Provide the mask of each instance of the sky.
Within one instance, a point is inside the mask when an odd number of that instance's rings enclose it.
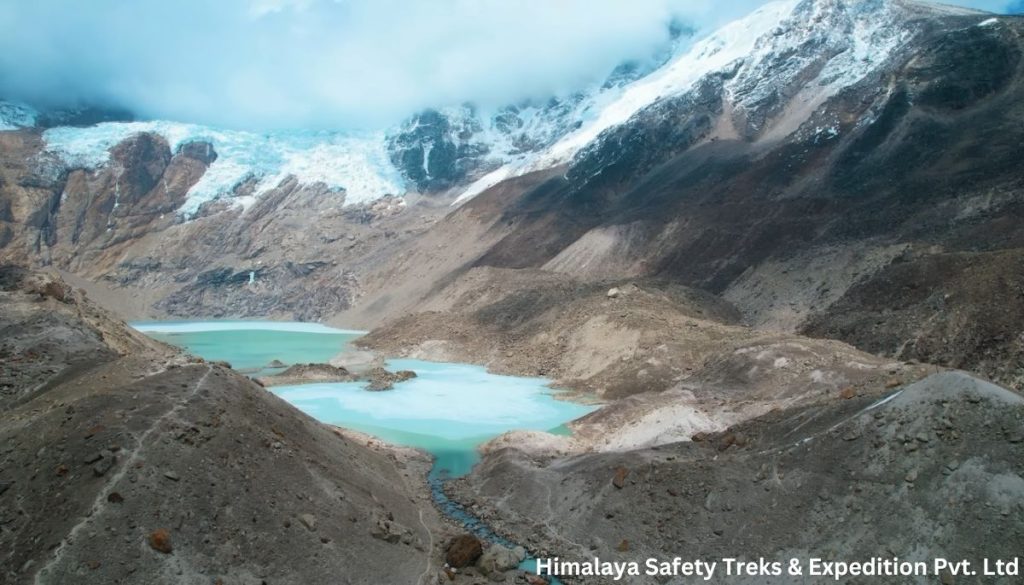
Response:
[[[622,60],[647,58],[668,44],[668,23],[675,21],[707,32],[754,9],[762,0],[360,0],[0,0],[0,98],[20,100],[39,106],[104,105],[127,109],[139,116],[249,129],[314,128],[384,128],[423,108],[467,102],[490,108],[524,99],[563,94],[601,80]],[[949,2],[999,12],[1024,10],[1024,0],[966,0]]]

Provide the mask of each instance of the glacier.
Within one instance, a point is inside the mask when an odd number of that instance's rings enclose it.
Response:
[[[345,206],[366,203],[388,195],[403,195],[406,191],[404,179],[389,161],[384,132],[357,133],[317,131],[289,131],[265,133],[215,129],[199,125],[165,121],[108,122],[86,127],[57,127],[46,130],[43,135],[47,151],[56,155],[72,168],[96,169],[109,163],[111,148],[132,135],[148,132],[161,136],[168,141],[172,152],[190,142],[205,142],[211,144],[218,156],[191,191],[178,213],[187,218],[193,217],[204,203],[231,195],[238,185],[250,179],[256,180],[255,197],[275,188],[288,176],[293,176],[302,184],[322,183],[332,190],[344,191]],[[251,202],[252,198],[238,198],[237,203]]]
[[[14,130],[25,127],[30,127],[35,125],[38,114],[34,109],[27,105],[19,103],[0,101],[0,131]]]

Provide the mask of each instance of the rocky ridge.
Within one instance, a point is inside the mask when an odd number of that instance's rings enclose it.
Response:
[[[230,369],[191,358],[136,333],[57,279],[7,267],[0,271],[3,410],[0,420],[0,531],[7,546],[0,557],[0,573],[5,583],[188,583],[274,581],[333,582],[341,576],[350,582],[417,582],[433,566],[432,531],[440,527],[423,479],[426,462],[413,453],[400,459],[391,451],[375,449],[319,424]],[[377,517],[387,517],[397,540],[378,531]]]

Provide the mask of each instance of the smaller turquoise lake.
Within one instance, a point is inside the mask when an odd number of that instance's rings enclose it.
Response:
[[[366,333],[362,331],[340,330],[317,324],[255,321],[174,321],[170,322],[133,322],[133,327],[160,341],[183,348],[194,355],[213,361],[226,361],[239,371],[256,376],[270,375],[281,370],[265,368],[269,363],[276,360],[288,365],[299,363],[325,363],[346,348],[349,342]]]
[[[390,442],[425,449],[436,457],[435,471],[456,476],[468,473],[478,459],[477,446],[509,430],[537,430],[565,434],[564,423],[589,413],[593,407],[555,399],[546,379],[493,375],[480,366],[398,359],[386,362],[390,370],[414,370],[418,377],[399,384],[391,391],[369,392],[364,389],[365,383],[321,384],[275,387],[275,393],[318,420],[368,433]]]

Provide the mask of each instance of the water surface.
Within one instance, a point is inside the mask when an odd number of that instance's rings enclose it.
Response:
[[[180,347],[193,354],[212,361],[226,361],[239,371],[256,376],[270,375],[281,370],[266,368],[274,359],[288,365],[299,363],[325,363],[348,347],[348,343],[365,332],[335,329],[320,324],[255,321],[173,321],[169,322],[135,322],[132,326],[158,340]]]
[[[594,407],[556,399],[547,379],[495,375],[478,366],[404,359],[388,361],[388,369],[414,370],[418,377],[395,385],[393,390],[382,392],[367,392],[364,382],[314,384],[274,387],[273,392],[320,421],[365,432],[390,442],[425,449],[437,458],[436,471],[458,476],[467,473],[478,459],[477,446],[509,430],[537,430],[565,433],[564,423],[589,413]]]

